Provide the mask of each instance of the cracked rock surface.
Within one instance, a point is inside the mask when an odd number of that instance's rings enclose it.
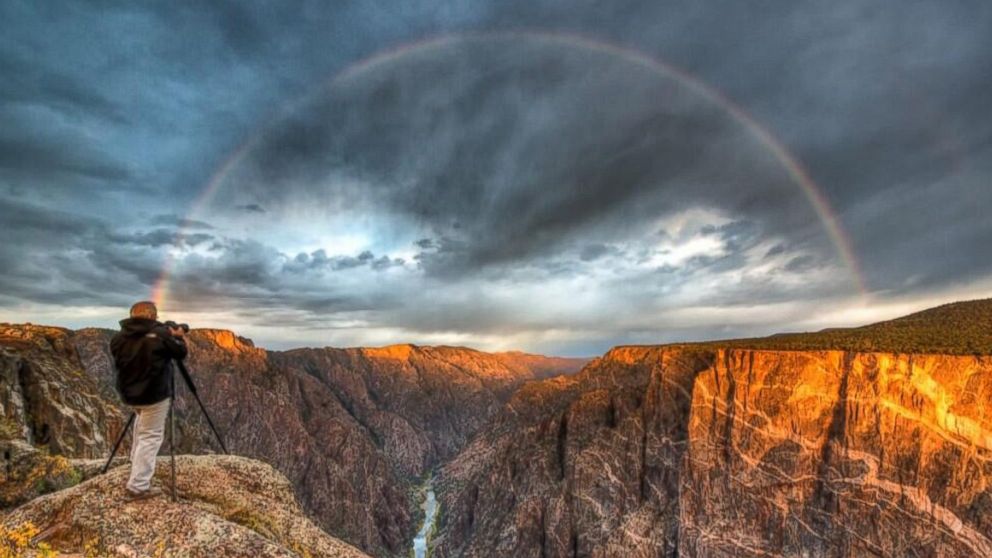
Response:
[[[265,558],[310,556],[357,558],[368,556],[350,545],[329,536],[307,519],[294,497],[290,482],[270,466],[254,460],[231,456],[177,456],[179,502],[173,503],[168,495],[168,460],[160,459],[154,483],[165,488],[167,494],[144,500],[124,503],[124,488],[129,470],[127,466],[114,468],[105,475],[90,479],[76,486],[37,498],[6,515],[1,522],[11,528],[30,522],[41,531],[36,539],[63,553],[81,553],[89,544],[103,556],[127,557],[174,556],[202,557],[229,556],[251,556]]]

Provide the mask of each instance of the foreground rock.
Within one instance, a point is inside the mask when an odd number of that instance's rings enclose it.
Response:
[[[122,501],[128,468],[120,467],[68,489],[37,498],[8,514],[1,523],[8,529],[31,523],[40,530],[34,543],[46,543],[61,553],[84,552],[87,546],[101,555],[127,557],[166,556],[210,557],[221,556],[285,557],[313,556],[340,557],[363,557],[368,555],[328,535],[306,518],[296,501],[289,481],[270,466],[253,460],[230,456],[179,456],[177,460],[180,501],[174,504],[167,495],[127,504]],[[159,460],[156,485],[168,487],[168,460]]]

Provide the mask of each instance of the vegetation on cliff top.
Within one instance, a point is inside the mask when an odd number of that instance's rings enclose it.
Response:
[[[778,334],[769,337],[710,342],[705,345],[776,350],[846,350],[868,352],[921,353],[963,355],[992,355],[992,298],[970,301],[951,303],[892,320],[860,327],[830,329],[817,332]]]

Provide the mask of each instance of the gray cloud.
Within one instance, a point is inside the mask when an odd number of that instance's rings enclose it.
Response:
[[[81,138],[65,141],[61,139],[37,140],[23,137],[13,138],[0,137],[0,173],[22,178],[26,175],[36,179],[40,177],[50,178],[60,174],[105,180],[118,180],[127,178],[130,174],[125,166],[115,163],[103,154],[91,149],[87,149]]]
[[[579,258],[583,261],[593,261],[609,253],[614,250],[610,246],[600,243],[586,244],[581,250]]]
[[[27,301],[72,305],[119,304],[145,290],[145,286],[151,282],[161,265],[153,253],[142,247],[129,246],[130,242],[119,243],[100,221],[71,213],[0,199],[0,219],[10,227],[0,248],[0,267],[5,270],[0,276],[0,288],[5,295]]]
[[[167,229],[156,229],[151,231],[136,232],[123,235],[113,235],[112,239],[117,242],[128,244],[133,244],[143,246],[157,247],[176,244],[177,240],[175,231]]]
[[[453,48],[413,51],[331,90],[321,89],[331,75],[366,56],[409,42],[453,32],[523,29],[580,35],[621,45],[673,63],[715,88],[778,137],[820,187],[877,297],[920,297],[992,277],[991,221],[992,123],[985,114],[992,81],[992,4],[912,1],[894,8],[873,2],[713,4],[690,1],[479,1],[444,5],[356,3],[319,7],[190,1],[150,7],[114,2],[58,6],[11,2],[0,5],[0,206],[5,237],[0,249],[0,310],[28,320],[34,303],[79,306],[123,305],[145,296],[173,252],[174,301],[185,310],[225,311],[253,323],[271,319],[303,330],[354,331],[353,341],[387,327],[401,340],[505,336],[521,346],[590,354],[614,343],[761,333],[783,328],[838,305],[851,288],[831,241],[802,191],[752,134],[725,110],[623,58],[547,40],[472,41]],[[187,212],[233,151],[250,145],[209,208],[190,218]],[[730,320],[748,305],[780,309],[748,319]],[[347,226],[374,217],[374,235],[348,234]]]
[[[213,229],[214,227],[208,223],[203,221],[182,217],[173,213],[171,214],[162,214],[156,215],[150,219],[149,224],[154,225],[159,225],[170,226],[175,228],[192,229]]]
[[[504,264],[545,255],[577,236],[626,236],[648,219],[699,205],[749,215],[754,228],[814,241],[815,215],[786,171],[727,110],[675,80],[607,52],[553,39],[519,37],[470,40],[417,52],[332,90],[275,127],[229,178],[227,195],[262,200],[267,207],[278,209],[307,199],[311,204],[392,213],[436,232],[419,259],[428,272],[448,277],[476,271],[490,264]]]
[[[0,97],[7,106],[44,104],[68,116],[85,116],[94,114],[106,120],[120,124],[127,124],[127,119],[116,104],[109,98],[90,86],[61,73],[62,68],[51,66],[59,62],[30,58],[27,52],[7,51],[4,57],[0,58],[0,72],[6,77],[0,85]]]
[[[362,267],[369,267],[375,270],[384,270],[390,267],[404,264],[402,258],[391,258],[385,255],[377,257],[370,251],[364,251],[356,256],[337,255],[329,257],[324,249],[320,249],[310,253],[300,252],[283,266],[284,270],[291,273],[300,273],[308,271],[339,271]]]

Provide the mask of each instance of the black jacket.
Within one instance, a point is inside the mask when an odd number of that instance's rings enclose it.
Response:
[[[131,318],[120,321],[121,331],[114,335],[110,343],[111,352],[113,356],[117,372],[116,387],[124,402],[130,405],[148,405],[156,403],[172,396],[172,359],[183,359],[187,354],[187,348],[184,340],[172,336],[168,328],[155,320],[140,318]]]

